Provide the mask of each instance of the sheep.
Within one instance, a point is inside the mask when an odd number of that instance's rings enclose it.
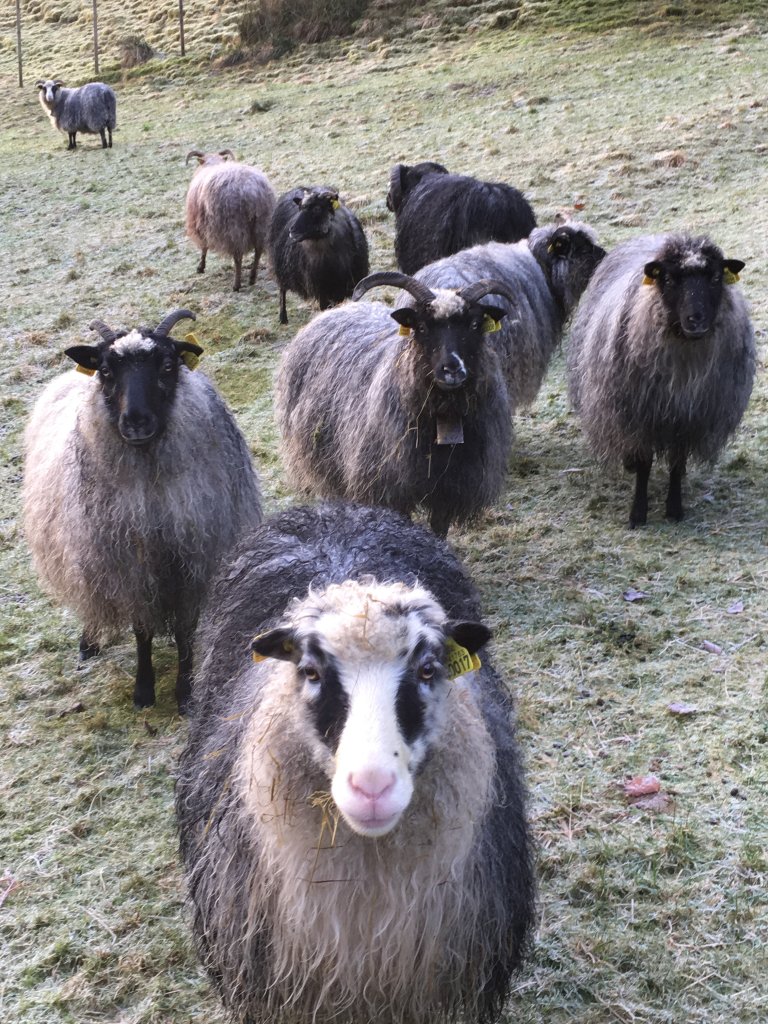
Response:
[[[243,540],[219,575],[201,622],[200,646],[205,653],[195,677],[193,714],[176,786],[177,817],[198,949],[233,1020],[253,1024],[403,1024],[419,1021],[478,1023],[497,1021],[508,994],[511,976],[524,954],[534,912],[534,881],[520,767],[506,686],[481,648],[489,638],[475,588],[445,543],[390,510],[331,504],[286,510]]]
[[[428,512],[433,530],[444,537],[452,522],[468,522],[497,498],[504,480],[511,443],[511,407],[493,340],[486,341],[486,333],[497,329],[504,310],[481,301],[489,291],[512,298],[500,282],[479,280],[458,291],[432,290],[415,279],[394,271],[372,274],[357,285],[353,298],[380,284],[403,288],[414,298],[415,308],[391,309],[381,303],[346,304],[316,316],[285,349],[276,374],[275,413],[282,440],[282,455],[289,479],[297,490],[372,504],[383,504],[409,514],[422,504]]]
[[[240,291],[243,255],[253,250],[254,258],[249,274],[249,285],[255,284],[259,261],[265,246],[276,201],[275,192],[266,175],[256,168],[236,161],[231,150],[226,149],[214,154],[193,150],[187,154],[186,163],[193,156],[199,161],[187,191],[185,206],[186,234],[202,252],[196,273],[204,273],[208,250],[231,255],[235,264],[234,291]]]
[[[666,457],[670,471],[665,515],[676,522],[684,518],[681,485],[689,456],[712,463],[742,419],[753,385],[756,358],[753,329],[742,293],[734,286],[744,262],[726,258],[709,237],[670,233],[638,237],[620,245],[606,258],[589,285],[572,326],[567,357],[570,398],[594,454],[604,463],[622,459],[625,468],[636,475],[635,492],[629,518],[630,529],[647,521],[647,486],[654,455]]]
[[[351,296],[354,287],[369,271],[367,240],[359,221],[347,207],[340,203],[338,191],[333,188],[314,186],[295,188],[283,194],[277,202],[270,229],[269,248],[273,272],[280,289],[279,321],[287,324],[286,293],[290,289],[306,299],[315,299],[323,310]]]
[[[202,597],[220,558],[242,532],[261,521],[259,493],[247,446],[227,407],[207,378],[187,368],[203,350],[191,341],[175,341],[168,333],[179,319],[195,317],[184,309],[172,312],[153,330],[145,327],[117,333],[98,319],[90,323],[103,339],[96,345],[75,345],[65,351],[83,373],[68,372],[53,379],[38,399],[27,427],[23,492],[26,535],[41,582],[60,602],[74,610],[84,624],[79,657],[81,663],[99,652],[100,641],[129,622],[136,637],[138,660],[133,704],[139,708],[154,704],[155,684],[151,648],[154,633],[173,631],[179,656],[176,696],[181,713],[189,700],[193,637]]]
[[[68,150],[76,150],[76,133],[100,134],[102,148],[112,148],[112,133],[116,126],[116,96],[111,87],[101,82],[88,83],[78,88],[64,88],[61,80],[40,80],[36,83],[40,103],[55,129],[68,135]]]
[[[506,318],[494,340],[508,384],[513,411],[528,406],[535,400],[552,356],[561,339],[564,326],[596,267],[605,255],[605,250],[598,245],[594,231],[584,223],[572,221],[564,224],[552,224],[534,229],[527,240],[512,244],[491,242],[462,251],[423,268],[414,276],[429,287],[459,288],[479,278],[492,278],[503,283],[514,297],[514,314]],[[501,296],[491,296],[492,301],[506,309],[508,305]]]
[[[391,171],[387,205],[396,215],[395,251],[399,268],[405,273],[413,275],[425,265],[474,245],[490,241],[515,242],[528,236],[536,225],[535,215],[530,205],[519,190],[507,184],[481,181],[471,177],[450,173],[439,163],[425,162],[414,166],[398,164]]]

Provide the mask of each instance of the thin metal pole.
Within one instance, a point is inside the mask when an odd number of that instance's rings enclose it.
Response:
[[[23,85],[22,48],[21,47],[21,23],[20,0],[16,0],[16,24],[17,46],[18,74],[18,85],[21,89]]]
[[[184,18],[184,9],[183,0],[179,0],[179,18],[180,40],[180,48],[181,56],[185,56]]]
[[[92,9],[93,7],[93,28],[94,64],[95,74],[99,75],[99,54],[98,27],[97,4],[97,0],[93,0]]]

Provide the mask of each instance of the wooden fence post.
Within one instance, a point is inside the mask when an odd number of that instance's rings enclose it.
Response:
[[[93,0],[92,8],[93,10],[93,36],[94,58],[94,65],[95,73],[98,77],[99,71],[99,54],[98,27],[97,4],[97,0]]]
[[[18,84],[19,88],[23,88],[23,73],[22,60],[21,37],[21,23],[20,0],[16,0],[16,25],[17,47],[18,75]]]
[[[184,9],[183,0],[179,0],[179,18],[180,40],[180,47],[181,57],[185,56],[184,18]]]

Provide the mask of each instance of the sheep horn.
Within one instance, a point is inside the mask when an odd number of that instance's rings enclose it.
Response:
[[[475,302],[489,294],[497,294],[502,296],[508,300],[513,306],[516,306],[515,297],[504,283],[491,279],[483,279],[459,290],[458,294],[468,303]]]
[[[204,153],[198,150],[191,150],[187,155],[185,161],[186,166],[188,164],[189,158],[193,156],[197,158],[201,161],[204,159],[205,155]]]
[[[223,149],[225,150],[218,151],[218,155],[224,157],[230,157],[234,161],[238,160],[232,150],[228,149]]]
[[[104,341],[111,343],[115,341],[117,336],[116,332],[101,320],[95,319],[88,324],[89,330],[93,330],[98,332]]]
[[[405,166],[401,164],[397,164],[390,170],[389,189],[387,197],[387,206],[389,210],[396,213],[401,205],[402,195],[402,172]]]
[[[168,314],[158,325],[152,333],[157,336],[165,337],[177,322],[182,319],[187,319],[196,320],[196,316],[192,311],[185,309],[178,309]]]
[[[378,272],[370,275],[359,282],[353,291],[352,299],[356,301],[369,289],[382,285],[389,285],[400,288],[408,292],[422,305],[427,305],[435,299],[434,293],[421,281],[400,272],[392,271],[388,272]]]

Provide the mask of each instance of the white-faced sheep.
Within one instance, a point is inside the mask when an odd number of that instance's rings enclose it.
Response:
[[[206,377],[184,365],[203,351],[197,345],[167,336],[178,319],[195,317],[187,310],[176,310],[157,326],[117,333],[99,320],[90,325],[103,337],[99,345],[75,345],[65,352],[85,373],[67,372],[51,382],[37,401],[27,429],[24,483],[24,517],[26,533],[40,580],[51,593],[78,615],[85,627],[79,648],[81,661],[98,652],[100,639],[130,623],[135,633],[138,658],[134,702],[139,708],[155,703],[151,646],[154,633],[171,631],[180,652],[176,694],[182,712],[188,699],[192,664],[192,638],[204,592],[220,559],[241,533],[261,520],[258,488],[246,444],[227,407]]]
[[[269,249],[272,268],[280,290],[279,322],[287,323],[286,290],[294,291],[304,298],[316,300],[321,310],[336,305],[351,295],[355,286],[369,271],[367,240],[358,219],[339,199],[338,191],[331,188],[315,186],[296,188],[285,193],[278,200],[270,228]]]
[[[495,348],[496,329],[503,310],[482,300],[490,292],[509,295],[498,281],[478,280],[458,291],[432,290],[413,278],[393,272],[374,274],[359,283],[354,297],[379,284],[404,287],[415,300],[415,308],[392,309],[381,303],[346,304],[315,317],[285,349],[277,372],[275,409],[282,440],[282,452],[289,479],[298,491],[386,506],[411,514],[420,504],[428,510],[432,529],[444,536],[452,522],[468,522],[497,498],[504,480],[511,443],[510,402]]]
[[[285,511],[244,539],[218,577],[201,624],[200,645],[205,654],[196,673],[189,739],[179,767],[176,804],[198,949],[233,1019],[242,1024],[440,1024],[493,1022],[501,1013],[532,922],[534,887],[520,766],[506,687],[482,650],[480,668],[471,658],[488,640],[476,591],[447,545],[390,510],[332,505]]]
[[[722,251],[706,236],[670,234],[635,238],[617,247],[601,265],[589,286],[573,323],[568,350],[569,393],[593,452],[604,462],[622,460],[626,469],[636,473],[636,487],[629,520],[631,528],[647,522],[647,486],[654,455],[666,456],[669,466],[669,485],[666,503],[666,517],[678,521],[683,517],[681,483],[689,456],[712,463],[741,420],[751,392],[755,370],[754,335],[745,300],[734,284],[743,262],[724,258]]]
[[[259,262],[265,247],[276,200],[275,192],[265,174],[256,168],[236,161],[231,149],[209,154],[193,149],[186,158],[195,157],[198,163],[187,192],[185,205],[186,233],[202,252],[196,272],[205,272],[208,250],[232,256],[235,268],[233,291],[241,289],[242,259],[253,250],[254,256],[248,279],[251,286],[255,283]]]
[[[598,245],[594,231],[578,221],[535,228],[527,240],[512,244],[493,242],[471,248],[424,267],[414,276],[431,288],[460,288],[474,280],[491,278],[501,282],[514,297],[514,309],[501,293],[489,298],[499,306],[510,311],[494,340],[509,387],[513,409],[530,405],[537,395],[554,351],[561,340],[564,326],[596,267],[605,255],[605,250]]]
[[[528,237],[536,225],[535,215],[530,205],[519,190],[505,183],[480,181],[472,177],[450,173],[441,165],[431,161],[411,166],[398,164],[391,171],[387,205],[396,215],[395,251],[399,268],[407,274],[414,274],[423,266],[472,246],[493,240],[507,243]]]
[[[88,83],[78,88],[64,88],[61,80],[40,80],[36,83],[40,102],[54,127],[68,136],[68,150],[76,150],[76,133],[100,134],[102,148],[112,148],[112,133],[116,126],[116,96],[111,87],[101,82]]]

